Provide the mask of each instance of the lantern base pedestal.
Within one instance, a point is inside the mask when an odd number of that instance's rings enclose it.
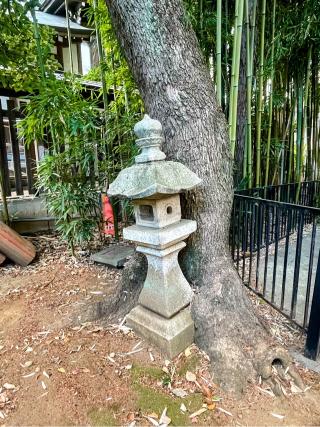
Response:
[[[185,308],[170,319],[165,318],[140,305],[131,310],[126,319],[127,324],[135,332],[159,348],[160,350],[171,358],[176,356],[194,342],[194,325],[189,308]]]

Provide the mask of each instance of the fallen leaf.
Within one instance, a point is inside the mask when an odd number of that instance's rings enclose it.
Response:
[[[285,418],[285,416],[284,415],[280,415],[275,413],[270,413],[272,416],[281,420]]]
[[[49,379],[50,378],[49,374],[45,371],[43,371],[43,375],[47,378]]]
[[[148,419],[151,423],[152,424],[155,426],[159,426],[158,422],[153,419],[153,418],[148,416],[144,416],[144,418]]]
[[[207,411],[207,408],[200,408],[199,410],[193,413],[188,417],[190,418],[194,418],[198,416]]]
[[[186,397],[189,394],[186,391],[181,388],[174,388],[176,389],[172,389],[171,392],[176,396],[182,398]]]
[[[4,386],[3,387],[8,390],[12,390],[16,389],[16,386],[14,384],[6,383],[2,385]]]
[[[291,392],[296,394],[297,393],[301,393],[304,391],[302,390],[292,382],[291,383]]]
[[[35,375],[36,373],[37,372],[32,372],[28,374],[22,376],[22,378],[29,378]]]
[[[147,414],[148,417],[154,418],[158,419],[158,414],[154,412]]]
[[[189,347],[185,349],[184,353],[186,357],[192,356],[190,355],[192,354],[190,348],[190,347]]]
[[[187,381],[192,382],[196,382],[196,375],[193,373],[189,371],[186,372],[186,377]]]
[[[211,399],[212,397],[212,392],[209,387],[204,384],[201,384],[201,390],[203,394],[206,398]]]
[[[125,369],[128,370],[132,369],[132,364],[129,364],[125,366]]]
[[[171,420],[166,414],[167,410],[167,408],[165,408],[162,413],[159,421],[159,425],[163,425],[168,426],[170,424]]]
[[[266,394],[267,394],[272,397],[275,397],[275,394],[270,390],[265,389],[258,386],[256,386],[257,389]]]
[[[23,368],[27,368],[32,366],[33,362],[34,361],[27,361],[23,364],[21,364],[19,365]]]
[[[220,407],[217,407],[218,410],[223,413],[230,416],[233,416],[232,413],[231,413],[228,411]]]
[[[135,417],[135,416],[134,412],[129,412],[127,415],[127,420],[130,422],[134,421]]]
[[[182,412],[186,412],[187,410],[186,406],[182,403],[180,407],[180,409]]]
[[[45,381],[41,381],[42,388],[45,390],[47,389],[46,384],[43,382]]]
[[[1,410],[0,413],[0,418],[5,419],[5,415]]]
[[[164,366],[162,369],[162,371],[168,374],[170,374],[170,373],[167,367]]]
[[[4,392],[0,394],[0,403],[2,404],[6,403],[8,399],[7,394],[8,393]]]
[[[58,372],[63,373],[65,373],[66,372],[64,368],[63,367],[59,367],[61,368],[58,368]]]
[[[207,405],[207,408],[210,410],[214,410],[215,408],[215,403],[211,403]]]

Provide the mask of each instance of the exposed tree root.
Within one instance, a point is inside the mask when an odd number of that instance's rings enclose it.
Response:
[[[298,374],[294,369],[288,352],[274,342],[267,328],[258,318],[250,301],[247,297],[245,290],[237,273],[231,265],[228,269],[228,261],[220,265],[224,265],[219,272],[215,271],[215,277],[208,272],[205,281],[206,285],[200,288],[196,294],[192,306],[193,317],[195,321],[196,329],[195,341],[198,346],[206,351],[210,358],[213,372],[216,381],[225,389],[237,393],[244,391],[248,381],[255,381],[260,377],[266,381],[270,381],[275,366],[281,365],[283,372],[289,373],[299,388],[304,388]],[[273,388],[277,387],[274,381]]]
[[[147,262],[145,256],[139,253],[135,253],[135,255],[129,260],[124,269],[122,279],[113,296],[104,301],[101,307],[99,318],[104,317],[108,322],[115,321],[124,316],[136,305],[146,277],[147,269]]]

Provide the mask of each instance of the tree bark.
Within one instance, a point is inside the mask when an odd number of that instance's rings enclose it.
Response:
[[[229,226],[233,197],[233,185],[232,162],[225,118],[217,103],[213,85],[199,48],[197,40],[180,0],[106,0],[114,27],[145,104],[146,113],[162,123],[166,140],[163,148],[168,158],[184,163],[203,180],[202,186],[183,199],[183,217],[195,219],[199,229],[190,238],[186,249],[181,255],[180,259],[183,272],[195,290],[192,311],[196,329],[195,339],[198,346],[204,349],[211,358],[215,380],[228,390],[243,391],[248,379],[252,379],[275,359],[285,357],[273,348],[266,330],[256,316],[231,259],[228,244]],[[141,288],[145,274],[137,274],[139,263],[130,263],[136,273],[126,272],[122,288],[119,293],[116,306],[128,311],[136,300],[135,296]],[[132,281],[128,284],[130,276],[136,280],[137,291],[132,291]]]
[[[241,182],[243,178],[243,174],[245,154],[246,142],[245,144],[246,122],[246,113],[247,109],[246,102],[246,60],[247,38],[245,28],[242,32],[239,75],[238,90],[237,122],[237,136],[235,152],[234,167],[234,187],[237,188]]]

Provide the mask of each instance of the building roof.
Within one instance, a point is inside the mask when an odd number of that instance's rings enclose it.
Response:
[[[63,0],[40,0],[39,10],[57,15],[65,15],[65,1]],[[74,8],[72,7],[77,6],[81,5],[83,0],[68,0],[68,2],[69,8]]]
[[[54,15],[44,12],[40,11],[36,11],[36,17],[39,24],[44,25],[55,28],[58,31],[67,31],[67,20],[65,17]],[[84,27],[77,23],[70,20],[70,29],[72,33],[87,35],[90,35],[94,30],[90,28]]]

